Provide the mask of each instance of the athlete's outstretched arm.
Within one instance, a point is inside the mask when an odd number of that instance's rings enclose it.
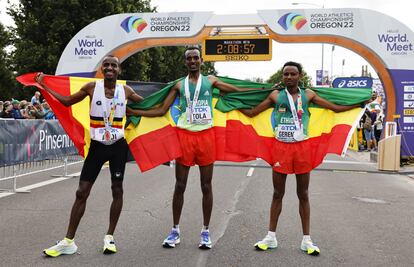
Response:
[[[256,106],[250,109],[240,109],[241,112],[246,115],[250,117],[253,117],[257,115],[267,109],[271,107],[276,103],[279,93],[279,91],[278,90],[274,90],[273,92],[269,94],[267,98],[265,99],[260,103]]]
[[[338,105],[331,102],[317,95],[314,91],[310,89],[306,89],[306,91],[309,101],[320,106],[331,110],[335,112],[341,112],[353,109],[354,108],[360,107],[360,104],[356,104],[347,106],[343,105]]]
[[[212,86],[219,89],[220,91],[228,93],[231,92],[239,92],[246,91],[259,90],[256,88],[243,88],[239,87],[226,83],[222,81],[218,78],[210,75],[211,76],[208,76],[209,79],[212,84]]]
[[[36,82],[45,90],[49,92],[51,94],[59,101],[65,106],[69,106],[79,102],[89,95],[90,96],[92,95],[92,91],[95,86],[95,82],[91,82],[86,84],[77,92],[73,94],[68,96],[64,96],[49,88],[43,81],[44,75],[43,73],[38,73],[35,77]]]
[[[135,116],[156,117],[162,116],[166,113],[176,97],[178,93],[179,88],[179,83],[177,83],[171,88],[169,93],[161,105],[152,109],[146,110],[134,109],[128,108],[127,111],[127,115],[129,116],[133,115]]]
[[[130,100],[134,102],[139,102],[143,100],[143,97],[136,93],[130,86],[126,85],[124,85],[125,95],[126,99]]]

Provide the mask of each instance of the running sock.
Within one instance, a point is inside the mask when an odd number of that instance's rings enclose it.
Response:
[[[65,240],[70,244],[75,240],[71,239],[70,239],[66,237],[63,239]]]
[[[311,240],[310,235],[304,235],[303,237],[303,241],[307,241]]]
[[[269,230],[267,235],[273,238],[275,238],[276,237],[275,232],[271,231],[270,232]]]
[[[174,230],[178,232],[179,234],[180,232],[179,225],[175,225],[171,228]]]
[[[209,230],[208,226],[203,226],[202,229],[202,231],[209,231]]]

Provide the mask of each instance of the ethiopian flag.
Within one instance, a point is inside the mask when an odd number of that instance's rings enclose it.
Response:
[[[140,162],[145,164],[138,163],[142,171],[155,167],[164,162],[166,158],[176,159],[168,155],[175,151],[169,151],[175,149],[181,152],[179,140],[173,142],[173,138],[166,138],[172,135],[176,135],[175,131],[180,113],[179,99],[178,95],[165,115],[163,116],[154,118],[144,117],[130,117],[131,123],[125,130],[125,135],[131,151],[134,155],[133,149],[141,157]],[[255,156],[239,153],[235,151],[226,150],[226,136],[227,114],[217,109],[213,109],[213,129],[215,134],[216,150],[216,160],[241,162],[255,159]],[[182,79],[178,79],[152,95],[146,98],[142,102],[129,105],[132,109],[148,109],[161,104],[173,86]],[[230,78],[218,77],[223,81],[240,87],[261,89],[271,87],[271,85],[239,80]],[[216,104],[220,97],[219,89],[213,89],[213,106]],[[157,161],[160,157],[165,157],[162,162]]]
[[[309,138],[304,141],[293,143],[284,143],[275,139],[274,135],[275,121],[275,108],[270,108],[252,118],[246,116],[236,109],[243,108],[250,108],[255,106],[265,99],[272,90],[263,90],[259,92],[248,92],[232,93],[220,98],[215,108],[227,113],[226,124],[226,147],[228,151],[261,158],[271,165],[277,171],[279,166],[281,173],[306,173],[317,167],[322,161],[327,153],[332,153],[344,155],[348,146],[351,136],[365,109],[357,108],[344,112],[337,113],[311,104],[309,108],[310,118],[308,129]],[[371,98],[371,89],[312,88],[318,95],[338,105],[351,105],[361,103]],[[298,157],[296,165],[291,163],[294,157]]]

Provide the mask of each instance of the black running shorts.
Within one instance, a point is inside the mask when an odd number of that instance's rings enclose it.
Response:
[[[86,181],[94,183],[102,167],[105,162],[109,161],[109,166],[112,180],[117,180],[121,181],[123,180],[128,151],[128,146],[125,139],[123,138],[110,145],[105,145],[95,140],[91,140],[89,152],[84,162],[80,177],[80,181]]]

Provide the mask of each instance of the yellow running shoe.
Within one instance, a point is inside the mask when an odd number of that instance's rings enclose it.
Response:
[[[117,252],[117,250],[115,244],[114,239],[112,235],[105,235],[104,239],[104,243],[103,252],[105,254],[113,254]]]
[[[64,238],[63,240],[59,241],[56,245],[42,251],[47,256],[53,257],[57,257],[63,254],[72,254],[76,253],[78,248],[73,240],[67,239],[69,238]]]
[[[277,240],[275,237],[272,237],[268,235],[266,235],[266,236],[263,240],[259,241],[254,245],[257,250],[265,251],[269,249],[272,249],[277,248],[278,245]]]
[[[318,246],[312,242],[312,240],[308,239],[310,240],[302,240],[301,246],[301,250],[305,251],[308,255],[311,255],[316,256],[320,254],[320,250]]]

